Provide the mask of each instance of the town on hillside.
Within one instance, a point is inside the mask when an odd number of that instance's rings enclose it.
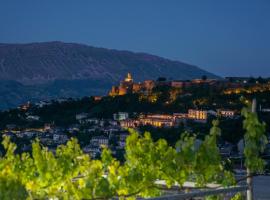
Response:
[[[104,146],[110,148],[114,156],[120,160],[124,161],[126,139],[129,134],[128,128],[135,129],[141,133],[150,131],[154,140],[162,138],[166,139],[170,145],[174,145],[182,133],[186,132],[197,135],[199,141],[207,135],[213,119],[219,119],[222,133],[219,143],[220,154],[225,158],[229,157],[236,160],[234,164],[241,168],[242,166],[243,143],[241,139],[243,137],[241,109],[251,100],[251,96],[256,96],[259,105],[258,110],[259,115],[265,121],[270,121],[270,105],[267,104],[269,99],[270,83],[269,79],[233,77],[217,80],[204,78],[192,80],[168,80],[162,77],[155,80],[146,80],[141,83],[135,83],[132,76],[129,72],[125,79],[117,86],[113,86],[107,96],[86,97],[81,99],[63,98],[51,101],[29,102],[17,108],[0,113],[2,119],[0,126],[2,134],[10,136],[18,146],[17,152],[26,152],[31,151],[31,142],[36,138],[50,150],[54,152],[58,145],[64,144],[72,137],[77,138],[84,152],[90,154],[92,158],[99,158]],[[269,143],[264,155],[267,160],[270,156],[270,144]]]

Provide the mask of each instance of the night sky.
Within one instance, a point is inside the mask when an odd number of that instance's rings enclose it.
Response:
[[[184,0],[101,0],[43,0],[0,0],[0,43],[21,43],[51,41],[76,42],[101,47],[150,53],[164,57],[197,65],[220,76],[270,76],[270,0]]]

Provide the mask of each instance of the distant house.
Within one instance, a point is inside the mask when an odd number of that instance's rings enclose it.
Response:
[[[60,103],[67,102],[68,100],[68,98],[60,98],[56,100],[59,104]]]
[[[119,124],[117,121],[113,120],[109,120],[108,123],[112,126],[118,126]]]
[[[201,110],[189,109],[188,112],[188,118],[193,120],[202,121],[206,121],[207,119],[207,111],[205,110]]]
[[[46,101],[41,101],[35,104],[35,105],[40,108],[44,107],[45,106],[50,105],[53,103]]]
[[[113,115],[113,119],[117,121],[124,120],[128,119],[129,118],[129,114],[126,112],[119,112],[114,114]]]
[[[81,114],[76,114],[75,118],[76,116],[76,120],[80,121],[81,120],[85,119],[89,116],[88,115],[87,113],[79,113]]]
[[[227,118],[233,118],[235,115],[235,111],[233,110],[228,110],[218,109],[217,112],[218,112],[218,116],[224,117]]]
[[[139,120],[135,119],[127,119],[125,120],[121,120],[120,122],[120,126],[123,128],[134,128],[138,126],[139,126],[140,122]]]
[[[74,125],[70,125],[67,129],[67,131],[71,133],[74,132],[78,132],[80,129],[80,125],[78,124],[72,124]]]
[[[109,141],[108,137],[102,136],[96,136],[94,137],[90,140],[90,144],[101,147],[102,146],[108,146],[109,142]]]
[[[27,103],[20,106],[19,105],[19,109],[23,111],[27,111],[31,106],[31,103],[28,101]]]
[[[145,125],[149,125],[157,127],[172,127],[176,125],[176,123],[175,119],[172,115],[164,114],[153,114],[149,115],[145,115],[147,116],[141,115],[139,119],[140,123],[140,124]]]
[[[176,88],[183,88],[185,84],[185,82],[183,81],[179,81],[175,80],[177,81],[171,81],[171,87]]]
[[[106,133],[108,135],[119,131],[119,128],[111,127],[108,127],[104,128],[104,133]]]
[[[28,138],[32,138],[32,137],[36,136],[36,132],[34,131],[25,131],[21,133],[23,134],[21,135],[28,137]]]
[[[39,121],[40,119],[40,117],[35,115],[30,115],[26,117],[27,120],[32,121]]]
[[[99,120],[95,118],[86,118],[82,120],[80,120],[81,125],[82,124],[97,124],[95,125],[99,124]]]
[[[55,127],[54,124],[49,123],[45,123],[47,124],[44,124],[44,131],[48,132],[52,132],[52,131],[54,128]]]
[[[173,113],[173,117],[177,118],[178,119],[184,119],[188,118],[188,114],[186,113]]]
[[[99,101],[102,100],[103,97],[101,96],[95,96],[93,97],[95,101]]]
[[[68,138],[66,134],[54,134],[53,137],[53,141],[58,144],[63,144],[67,142],[68,140]]]

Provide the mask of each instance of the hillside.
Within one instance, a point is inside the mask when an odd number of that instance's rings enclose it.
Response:
[[[0,80],[3,84],[0,88],[0,94],[5,95],[0,98],[0,108],[12,107],[31,99],[35,99],[54,98],[62,96],[73,96],[77,97],[87,95],[95,95],[106,94],[111,85],[119,81],[130,71],[133,75],[135,81],[141,81],[147,79],[155,79],[160,76],[175,79],[187,79],[200,78],[203,74],[215,79],[216,76],[195,66],[177,61],[173,61],[153,55],[142,53],[137,53],[99,48],[80,44],[56,42],[45,42],[43,43],[17,44],[0,44]]]

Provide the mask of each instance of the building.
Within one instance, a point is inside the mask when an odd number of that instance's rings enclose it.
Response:
[[[132,90],[133,93],[137,93],[141,91],[142,89],[142,84],[138,83],[133,83]]]
[[[127,83],[133,83],[133,79],[130,73],[128,73],[126,78],[124,80],[125,83],[129,82]]]
[[[44,124],[44,131],[47,132],[52,132],[55,127],[54,124],[49,123],[45,123],[47,124]]]
[[[140,83],[135,83],[130,73],[128,73],[126,77],[123,81],[120,82],[119,86],[112,86],[112,88],[110,92],[109,93],[110,96],[115,96],[128,94],[133,93],[144,93],[148,94],[157,84],[155,81],[151,80],[145,80],[144,82]]]
[[[63,144],[67,142],[68,140],[68,139],[67,135],[62,133],[61,134],[57,133],[59,134],[53,134],[53,141],[58,144]]]
[[[188,118],[188,114],[186,113],[173,113],[173,116],[178,119],[187,119]]]
[[[143,88],[147,91],[151,91],[156,85],[155,81],[151,80],[145,80],[143,83]]]
[[[93,97],[95,101],[101,101],[103,97],[101,96],[95,96]]]
[[[193,109],[189,109],[188,112],[188,118],[190,119],[202,121],[206,121],[207,119],[207,111],[205,110],[199,110]]]
[[[88,115],[87,113],[79,113],[81,114],[76,114],[76,120],[80,121],[81,120],[85,119],[89,116]]]
[[[125,120],[121,120],[120,122],[120,126],[123,128],[134,128],[140,125],[140,121],[136,119],[127,119]]]
[[[128,119],[129,118],[129,114],[126,112],[119,112],[114,114],[113,115],[113,119],[117,121],[124,120]]]
[[[104,146],[108,146],[109,142],[109,141],[108,137],[102,136],[97,136],[93,137],[90,141],[90,144],[101,147]]]
[[[156,127],[173,127],[175,124],[173,120],[167,119],[163,119],[159,118],[161,119],[155,118],[157,119],[149,118],[143,118],[145,119],[141,119],[140,121],[142,125],[150,125]]]
[[[227,118],[233,118],[235,115],[235,111],[231,110],[224,110],[220,109],[216,111],[218,111],[218,116],[224,117]]]
[[[177,81],[171,81],[171,87],[176,88],[183,88],[185,86],[185,82],[183,81],[179,81],[175,80]]]
[[[134,92],[133,91],[133,87],[134,83],[133,84],[133,79],[130,73],[128,73],[126,77],[123,81],[121,81],[119,86],[112,86],[112,88],[110,92],[109,93],[110,96],[124,95],[130,93]]]
[[[31,106],[31,103],[28,101],[27,103],[20,106],[19,105],[19,109],[23,111],[27,111]]]
[[[129,119],[120,121],[120,126],[123,128],[133,128],[137,127],[141,125],[148,125],[156,127],[172,127],[176,125],[176,121],[175,118],[171,117],[169,118],[165,117],[161,117],[155,116],[157,117],[149,116],[140,116],[140,118],[136,119]]]
[[[38,116],[32,115],[30,115],[26,117],[27,120],[32,121],[39,121],[40,119],[40,117]]]
[[[47,106],[52,104],[52,102],[48,101],[41,101],[35,104],[35,105],[40,108],[45,107],[43,106]]]

